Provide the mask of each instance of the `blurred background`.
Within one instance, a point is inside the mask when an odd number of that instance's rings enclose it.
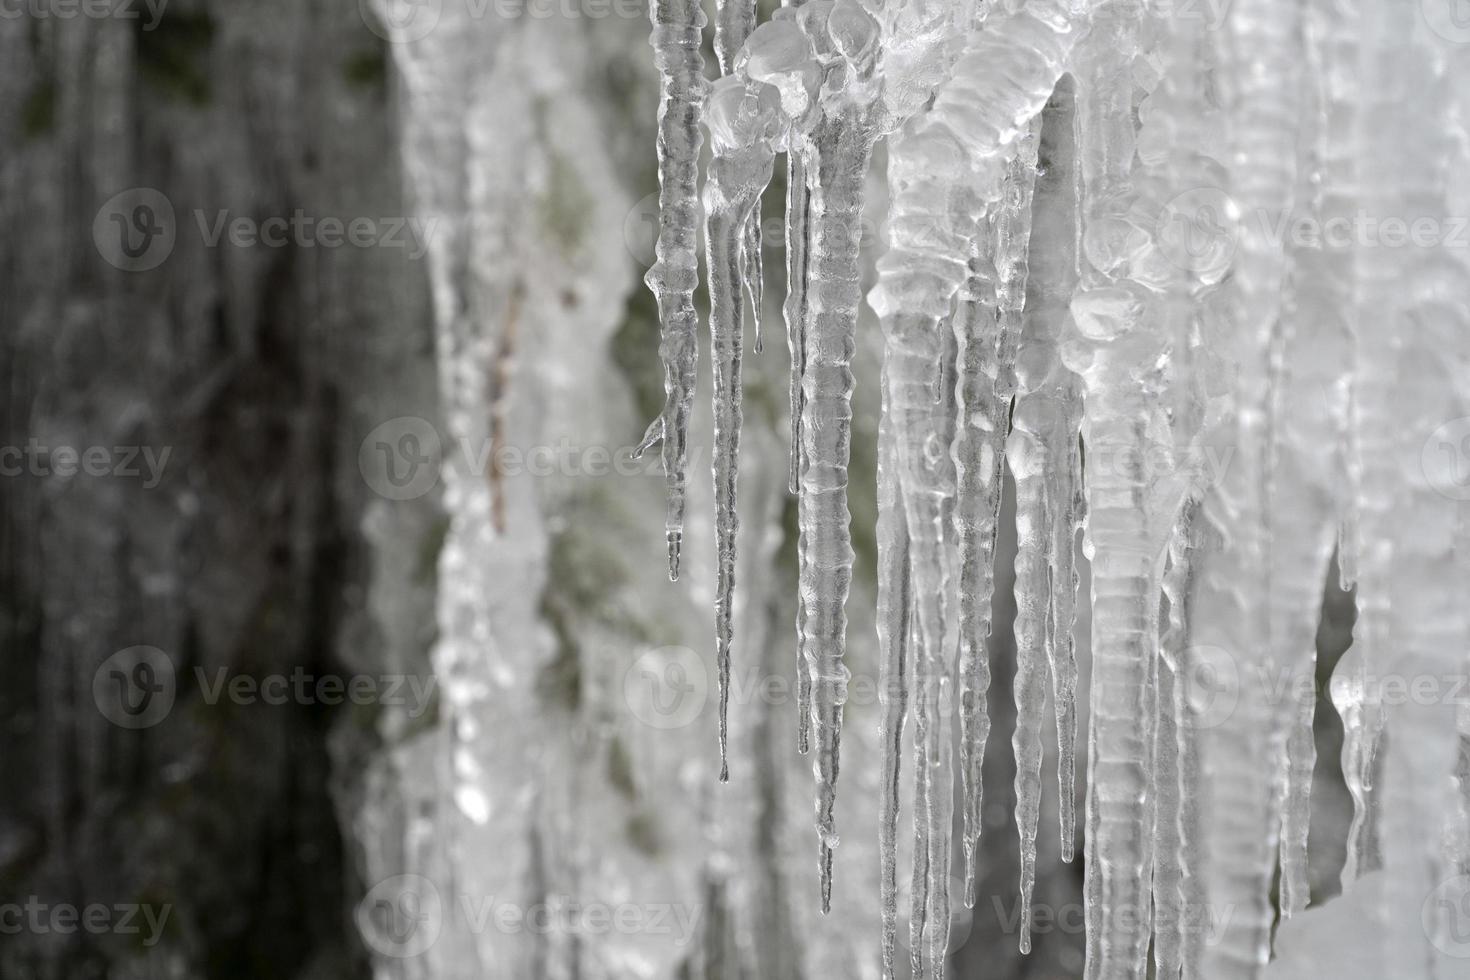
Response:
[[[28,0],[0,5],[0,612],[0,977],[39,978],[850,978],[878,976],[877,714],[873,627],[877,323],[862,322],[852,496],[856,554],[834,912],[819,915],[810,762],[795,752],[795,505],[787,493],[782,174],[766,196],[764,353],[748,356],[730,784],[717,783],[708,364],[701,364],[683,578],[671,585],[665,573],[659,462],[631,454],[663,399],[655,304],[642,282],[656,238],[655,78],[646,8],[623,0]],[[1058,862],[1054,747],[1047,758],[1034,954],[1020,957],[1011,731],[1013,528],[1004,520],[999,554],[980,896],[953,918],[954,976],[1059,980],[1082,973],[1081,865]],[[1340,728],[1324,697],[1319,703],[1319,783],[1314,809],[1314,898],[1335,893],[1347,812],[1336,764]],[[1325,679],[1350,637],[1353,602],[1328,583],[1318,677]],[[864,228],[877,244],[885,190],[876,179]],[[1086,680],[1086,605],[1078,625]]]

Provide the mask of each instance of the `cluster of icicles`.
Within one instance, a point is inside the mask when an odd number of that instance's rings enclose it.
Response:
[[[1438,216],[1463,206],[1469,76],[1460,51],[1427,29],[1419,0],[1234,0],[1233,4],[1126,0],[808,0],[757,26],[753,0],[720,0],[714,33],[721,78],[705,81],[699,0],[651,0],[660,93],[661,226],[649,284],[659,300],[667,402],[644,442],[663,452],[670,572],[677,578],[698,340],[698,174],[703,125],[713,150],[702,191],[714,387],[721,757],[732,644],[742,349],[762,303],[758,203],[782,152],[788,169],[785,327],[791,355],[791,491],[799,496],[799,747],[813,751],[823,904],[829,904],[852,552],[847,501],[861,216],[873,146],[886,138],[891,203],[877,285],[868,296],[885,338],[879,454],[878,585],[883,741],[881,832],[884,976],[894,976],[901,751],[911,722],[916,790],[910,948],[915,976],[942,977],[948,938],[952,779],[961,782],[966,901],[973,901],[984,752],[993,556],[1005,468],[1014,478],[1017,511],[1015,748],[1023,923],[1030,920],[1048,687],[1059,733],[1061,853],[1071,860],[1074,814],[1076,534],[1091,562],[1092,671],[1085,816],[1087,977],[1252,977],[1267,970],[1277,909],[1287,917],[1308,907],[1307,829],[1313,767],[1314,641],[1324,577],[1334,555],[1359,597],[1358,635],[1330,690],[1347,732],[1342,768],[1357,809],[1343,881],[1384,874],[1368,975],[1433,976],[1419,909],[1434,886],[1463,862],[1456,708],[1384,705],[1372,677],[1463,674],[1470,628],[1463,513],[1420,463],[1426,437],[1467,410],[1466,257],[1443,248],[1311,247],[1271,232],[1281,217]],[[1202,719],[1191,677],[1238,678],[1225,716]],[[1206,943],[1199,916],[1228,908]]]

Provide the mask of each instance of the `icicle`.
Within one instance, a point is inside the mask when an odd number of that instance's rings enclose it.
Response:
[[[956,477],[954,520],[958,551],[959,598],[960,768],[962,776],[963,847],[966,869],[965,904],[973,908],[975,897],[977,843],[983,828],[982,767],[990,726],[987,701],[991,678],[987,657],[997,520],[1003,487],[1001,451],[1007,414],[997,402],[997,318],[993,253],[995,240],[988,221],[972,247],[968,278],[958,297],[954,326],[958,347],[959,381],[953,454]]]
[[[1355,458],[1349,462],[1349,483],[1356,495],[1349,512],[1356,520],[1357,605],[1359,614],[1353,644],[1335,670],[1330,694],[1344,724],[1343,774],[1355,805],[1343,875],[1344,888],[1358,876],[1381,866],[1374,781],[1384,715],[1378,681],[1394,651],[1392,596],[1394,532],[1399,520],[1395,497],[1400,476],[1393,464],[1393,452],[1401,437],[1393,412],[1400,396],[1393,371],[1401,341],[1392,313],[1401,303],[1405,277],[1412,265],[1403,250],[1360,246],[1356,249],[1357,325],[1352,395]],[[1423,188],[1406,185],[1402,175],[1404,146],[1387,144],[1386,135],[1394,131],[1413,141],[1415,134],[1401,123],[1406,108],[1391,101],[1396,90],[1420,99],[1422,91],[1404,87],[1404,78],[1414,69],[1410,28],[1414,15],[1396,1],[1362,5],[1358,75],[1362,81],[1356,147],[1362,171],[1357,174],[1361,212],[1378,218],[1436,212],[1409,196]]]
[[[1204,517],[1221,531],[1223,545],[1203,560],[1190,614],[1195,644],[1217,652],[1238,679],[1232,711],[1199,732],[1201,765],[1212,775],[1206,787],[1210,811],[1202,827],[1202,873],[1209,908],[1233,910],[1215,938],[1203,948],[1200,968],[1204,976],[1258,976],[1269,956],[1270,929],[1275,916],[1269,892],[1277,857],[1290,704],[1274,694],[1269,680],[1291,670],[1292,658],[1304,656],[1314,631],[1302,643],[1272,634],[1274,625],[1297,616],[1301,603],[1292,594],[1273,608],[1272,592],[1292,587],[1270,578],[1280,558],[1271,547],[1267,504],[1276,491],[1270,447],[1276,420],[1271,354],[1282,317],[1283,247],[1259,216],[1292,213],[1300,95],[1294,72],[1299,63],[1300,7],[1266,0],[1239,0],[1231,9],[1226,31],[1230,87],[1225,98],[1229,116],[1234,204],[1253,219],[1240,224],[1232,277],[1225,287],[1234,332],[1225,350],[1235,365],[1234,401],[1218,430],[1221,443],[1235,447],[1234,455],[1205,498]],[[1293,567],[1312,563],[1310,538],[1305,538],[1306,559],[1292,558]]]
[[[1017,795],[1016,814],[1020,839],[1022,912],[1020,943],[1021,952],[1030,952],[1031,894],[1035,878],[1036,837],[1041,787],[1041,729],[1045,703],[1046,670],[1052,658],[1048,628],[1050,588],[1049,547],[1052,539],[1048,488],[1044,482],[1048,446],[1035,436],[1049,421],[1046,407],[1033,403],[1034,416],[1028,414],[1029,429],[1012,443],[1005,443],[1007,457],[1011,448],[1020,449],[1024,458],[1011,470],[1027,481],[1026,492],[1017,491],[1018,554],[1016,559],[1018,615],[1015,628],[1019,664],[1013,687],[1018,712],[1014,741],[1017,763],[1015,786]],[[1038,118],[1010,166],[997,223],[998,320],[999,380],[996,402],[1003,411],[1009,407],[1014,389],[1015,353],[1019,345],[1027,275],[1026,253],[1030,243],[1031,215],[1040,124]]]
[[[1016,762],[1016,817],[1021,843],[1021,951],[1030,953],[1031,896],[1035,877],[1036,839],[1041,790],[1042,730],[1045,701],[1045,670],[1050,670],[1056,690],[1063,850],[1070,855],[1073,809],[1068,806],[1075,719],[1070,703],[1076,670],[1070,647],[1072,588],[1069,563],[1061,560],[1063,541],[1070,559],[1072,504],[1077,492],[1070,479],[1077,448],[1068,423],[1069,407],[1077,401],[1075,377],[1060,362],[1058,343],[1068,316],[1068,305],[1076,282],[1077,200],[1072,82],[1064,77],[1041,119],[1040,154],[1043,176],[1036,186],[1030,284],[1025,300],[1025,326],[1015,367],[1017,399],[1006,455],[1016,484],[1017,532],[1015,633],[1018,664],[1014,685],[1017,713],[1014,743]],[[1020,309],[1019,299],[1002,303],[1002,332],[1008,319],[1007,308]],[[1030,195],[1023,192],[1016,199],[1017,206],[1027,207]],[[1028,171],[1034,172],[1034,159],[1017,160]]]
[[[1152,750],[1151,713],[1155,695],[1148,685],[1157,638],[1153,624],[1158,596],[1144,464],[1153,457],[1144,450],[1149,411],[1139,389],[1140,367],[1158,355],[1157,327],[1145,319],[1146,289],[1111,285],[1111,277],[1124,272],[1143,230],[1124,223],[1131,202],[1124,198],[1135,150],[1131,99],[1117,99],[1117,90],[1130,91],[1133,59],[1138,45],[1135,6],[1117,2],[1102,16],[1079,62],[1079,158],[1087,204],[1084,241],[1090,266],[1072,306],[1075,322],[1063,352],[1066,363],[1087,383],[1085,428],[1088,510],[1085,545],[1093,564],[1093,667],[1088,761],[1085,890],[1088,978],[1141,977],[1146,956],[1150,821],[1147,811]]]
[[[879,834],[883,977],[893,980],[897,922],[897,843],[904,726],[908,705],[907,655],[911,626],[906,523],[902,515],[895,461],[895,435],[886,409],[880,417],[878,464],[878,600],[877,617],[880,665],[879,688],[883,761]]]
[[[1188,500],[1170,543],[1162,590],[1168,605],[1168,618],[1160,642],[1159,684],[1157,689],[1158,721],[1155,746],[1155,803],[1154,814],[1155,860],[1153,891],[1154,919],[1154,957],[1159,978],[1178,980],[1185,962],[1197,963],[1197,953],[1186,950],[1193,931],[1186,913],[1195,908],[1185,897],[1186,855],[1197,836],[1188,801],[1193,789],[1194,776],[1190,746],[1192,721],[1188,699],[1188,670],[1191,665],[1185,649],[1189,635],[1186,605],[1188,600],[1193,546],[1193,520],[1199,504]]]
[[[807,281],[808,277],[807,257],[809,245],[809,194],[806,184],[806,170],[799,150],[793,146],[787,153],[787,173],[785,226],[787,295],[783,308],[790,362],[789,383],[790,436],[788,490],[793,496],[798,494],[801,469],[802,384],[804,372]],[[797,642],[797,733],[798,751],[804,755],[809,751],[811,715],[811,677],[801,654],[802,604],[798,603]],[[783,6],[799,7],[805,0],[788,0]]]
[[[914,775],[913,856],[911,875],[910,919],[909,928],[910,966],[913,980],[926,980],[924,936],[931,904],[930,893],[930,837],[933,821],[933,776],[929,760],[931,708],[926,701],[926,690],[933,690],[933,682],[921,657],[922,643],[918,621],[917,596],[913,593],[911,585],[909,648],[915,658],[915,696],[913,703],[915,771]]]
[[[757,354],[762,350],[760,319],[761,315],[763,268],[759,200],[743,227],[738,254],[740,279],[749,307]],[[730,74],[742,45],[754,29],[757,17],[755,0],[717,0],[716,6],[714,47],[722,75]]]
[[[1278,403],[1274,411],[1273,456],[1277,463],[1271,505],[1272,572],[1271,631],[1281,662],[1290,664],[1288,695],[1294,703],[1287,762],[1281,845],[1281,912],[1288,917],[1304,909],[1309,901],[1307,853],[1311,793],[1316,757],[1313,724],[1317,694],[1315,682],[1315,634],[1321,598],[1320,581],[1335,540],[1341,560],[1340,522],[1334,520],[1344,479],[1339,445],[1348,420],[1347,381],[1351,351],[1352,252],[1343,248],[1292,247],[1290,258],[1293,274],[1289,315],[1282,317],[1281,368],[1273,368]],[[1297,180],[1302,198],[1317,188],[1312,210],[1322,228],[1352,217],[1354,168],[1352,130],[1355,101],[1354,39],[1349,3],[1324,0],[1309,6],[1306,31],[1312,76],[1317,80],[1315,125],[1308,151],[1311,163]]]
[[[807,282],[807,270],[809,196],[806,184],[805,167],[799,153],[793,151],[788,154],[788,168],[786,234],[788,295],[783,308],[786,325],[790,360],[790,445],[789,490],[794,496],[798,492],[801,469],[801,431],[803,362],[804,358]]]
[[[1081,382],[1061,362],[1058,343],[1070,318],[1070,301],[1078,281],[1081,185],[1077,166],[1075,82],[1071,76],[1063,76],[1043,114],[1032,234],[1031,271],[1025,302],[1025,335],[1052,341],[1019,352],[1016,367],[1018,388],[1049,399],[1050,413],[1040,434],[1052,467],[1046,478],[1051,536],[1046,548],[1050,592],[1047,644],[1058,738],[1059,833],[1061,858],[1069,863],[1074,857],[1076,809],[1076,691],[1078,675],[1073,634],[1078,583],[1074,547],[1084,511],[1079,442],[1082,415]]]
[[[677,581],[684,520],[688,454],[688,427],[695,385],[698,316],[692,299],[698,278],[696,186],[701,138],[699,126],[705,87],[701,46],[705,16],[697,0],[650,0],[651,42],[660,74],[659,137],[660,220],[655,263],[645,278],[659,305],[662,338],[659,351],[664,367],[665,407],[650,426],[635,455],[640,455],[660,440],[667,495],[666,530],[670,578]]]
[[[839,843],[834,826],[842,715],[849,673],[844,665],[846,622],[845,605],[851,582],[853,556],[846,493],[851,434],[852,359],[859,301],[858,251],[865,176],[876,132],[865,94],[871,86],[878,43],[878,24],[853,0],[840,0],[829,9],[812,4],[799,9],[798,16],[832,71],[844,74],[849,90],[803,137],[810,202],[811,237],[802,411],[803,464],[799,499],[802,654],[812,682],[812,711],[816,750],[813,767],[818,784],[816,807],[823,911],[830,909],[832,850]]]
[[[711,301],[710,327],[714,370],[714,471],[719,574],[716,601],[721,781],[728,780],[727,720],[738,526],[737,486],[742,397],[741,378],[743,303],[739,265],[743,228],[771,176],[774,159],[773,142],[781,125],[780,93],[774,86],[730,76],[715,83],[706,106],[705,119],[714,153],[704,191],[707,255]]]
[[[1446,238],[1393,249],[1388,231],[1364,266],[1377,262],[1373,272],[1359,270],[1366,300],[1377,299],[1378,331],[1394,338],[1394,360],[1373,364],[1373,377],[1360,376],[1369,408],[1377,412],[1371,430],[1389,459],[1365,461],[1363,579],[1359,605],[1375,581],[1391,591],[1388,624],[1365,623],[1365,639],[1384,637],[1385,644],[1364,649],[1375,677],[1402,679],[1420,691],[1405,699],[1385,691],[1381,786],[1376,787],[1379,838],[1385,878],[1382,912],[1385,924],[1384,962],[1402,975],[1444,980],[1463,975],[1463,963],[1447,963],[1424,944],[1423,904],[1440,884],[1438,838],[1449,809],[1458,747],[1456,697],[1422,697],[1423,684],[1463,671],[1469,617],[1463,595],[1463,571],[1455,545],[1463,503],[1446,491],[1443,456],[1426,464],[1423,449],[1448,420],[1464,418],[1470,405],[1464,380],[1470,367],[1470,318],[1463,303],[1470,281],[1460,246]],[[1459,213],[1462,195],[1465,158],[1454,139],[1449,103],[1465,80],[1446,75],[1446,60],[1456,49],[1422,32],[1420,4],[1391,2],[1364,8],[1364,139],[1364,184],[1370,215],[1398,216],[1417,227],[1419,217]],[[1393,535],[1388,567],[1370,570],[1376,549],[1365,544],[1376,530]],[[1380,467],[1390,497],[1379,496],[1374,485]],[[1390,395],[1389,402],[1376,403],[1375,391]],[[1364,453],[1374,450],[1374,440],[1364,439]]]
[[[869,298],[884,323],[888,402],[898,430],[903,492],[909,525],[914,587],[920,605],[921,658],[945,647],[949,625],[943,599],[950,591],[945,549],[946,499],[954,494],[957,472],[936,436],[943,427],[935,414],[940,325],[949,315],[950,302],[970,268],[981,274],[987,260],[978,252],[979,266],[967,261],[972,246],[1001,190],[1006,149],[1047,101],[1081,27],[1065,4],[1044,0],[970,35],[968,47],[930,110],[890,146],[890,184],[893,190],[888,253],[880,262],[880,282]],[[962,719],[968,718],[960,763],[978,797],[976,744],[981,731],[977,693],[985,675],[976,665],[983,656],[983,632],[966,626],[957,631],[970,648],[962,655],[961,684]],[[960,594],[972,601],[975,574],[985,574],[973,561],[989,535],[979,529],[981,508],[962,503]],[[960,465],[979,482],[999,464],[996,459],[973,458],[963,438],[959,445]],[[967,425],[1005,425],[1001,413],[976,414],[969,406],[985,394],[983,382],[975,392],[963,391]],[[961,361],[960,377],[974,381],[973,357],[994,346],[978,343]],[[957,184],[969,187],[968,199],[956,202],[952,190]],[[965,336],[983,338],[987,328],[983,318]],[[967,792],[965,810],[973,828],[973,798]],[[968,314],[963,309],[957,317],[957,330]],[[969,608],[988,620],[988,609]]]

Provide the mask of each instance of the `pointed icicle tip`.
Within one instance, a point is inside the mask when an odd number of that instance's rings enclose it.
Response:
[[[661,442],[663,438],[663,416],[658,416],[648,426],[642,439],[632,452],[632,458],[639,459],[651,448]]]
[[[667,535],[669,573],[670,581],[675,583],[679,580],[682,533],[677,531],[670,531]]]

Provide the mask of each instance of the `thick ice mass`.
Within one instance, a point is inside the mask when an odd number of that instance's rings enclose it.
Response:
[[[848,503],[865,198],[876,147],[885,143],[889,205],[870,303],[882,331],[881,419],[876,436],[882,974],[897,977],[905,880],[912,976],[944,977],[953,901],[973,904],[980,850],[996,545],[1007,474],[1015,490],[1015,810],[1020,858],[1018,942],[1028,952],[1051,713],[1055,720],[1060,857],[1074,857],[1079,696],[1088,697],[1084,837],[1088,979],[1288,977],[1333,919],[1357,923],[1343,939],[1375,954],[1340,958],[1344,976],[1450,977],[1432,895],[1467,867],[1466,710],[1443,703],[1389,702],[1383,684],[1463,674],[1470,621],[1462,608],[1470,534],[1463,480],[1470,344],[1465,250],[1453,248],[1445,218],[1465,206],[1470,51],[1421,0],[1250,0],[1194,4],[1121,0],[809,0],[760,25],[747,0],[719,2],[714,45],[723,77],[704,91],[698,4],[653,0],[654,43],[661,72],[659,260],[648,280],[659,299],[668,404],[648,439],[663,438],[671,561],[676,572],[695,358],[695,173],[702,123],[712,151],[703,189],[713,387],[721,759],[725,758],[734,615],[743,343],[761,308],[760,197],[785,153],[789,472],[799,520],[798,749],[812,754],[822,909],[831,905],[842,726],[847,693],[846,614],[855,561]],[[1329,688],[1345,730],[1341,767],[1355,807],[1341,897],[1322,904],[1310,892],[1318,621],[1329,567],[1357,589],[1358,631]],[[905,778],[913,784],[912,868],[899,868]],[[1090,645],[1073,635],[1082,600],[1091,601]],[[1090,568],[1090,594],[1079,596],[1078,533]]]

